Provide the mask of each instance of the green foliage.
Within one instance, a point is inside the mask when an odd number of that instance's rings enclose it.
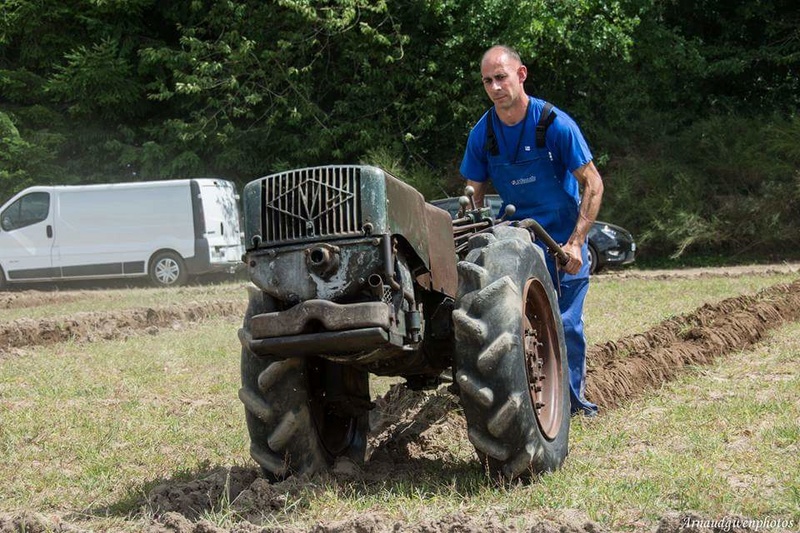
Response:
[[[0,112],[0,198],[5,199],[28,186],[42,183],[39,173],[51,163],[52,155],[47,149],[47,139],[39,139],[39,142],[24,139],[12,119],[7,113]]]
[[[800,10],[793,0],[752,1],[748,0],[715,1],[674,0],[663,4],[661,15],[665,23],[675,31],[693,38],[693,44],[697,51],[705,60],[706,68],[699,80],[697,88],[706,96],[706,102],[718,113],[737,112],[742,104],[762,111],[793,110],[800,104],[800,81],[796,75],[800,51]]]
[[[416,162],[404,164],[401,155],[383,148],[368,151],[360,163],[376,166],[386,171],[410,185],[420,192],[426,200],[432,200],[449,196],[447,189],[447,184],[443,176],[428,167]]]
[[[67,130],[86,129],[81,140],[71,139],[58,150],[85,159],[76,167],[86,180],[177,176],[182,172],[197,171],[247,179],[290,166],[357,161],[370,151],[383,150],[398,154],[405,166],[452,174],[469,127],[489,104],[477,82],[477,65],[481,52],[496,41],[515,42],[545,65],[556,63],[558,55],[571,50],[575,58],[584,57],[583,43],[595,50],[595,57],[616,57],[629,48],[632,22],[626,21],[619,3],[583,0],[564,7],[539,0],[515,5],[492,0],[453,0],[394,2],[359,0],[305,1],[299,0],[206,2],[198,0],[173,9],[148,0],[124,2],[81,1],[80,10],[49,1],[43,11],[30,2],[16,0],[5,11],[3,63],[11,74],[3,89],[8,101],[21,105],[47,102],[69,122]],[[71,32],[33,42],[27,38],[31,31],[55,27],[69,28]],[[547,45],[534,53],[538,35]],[[192,164],[172,164],[175,158]]]
[[[131,80],[133,67],[125,58],[120,56],[118,43],[112,40],[104,40],[89,47],[81,46],[65,54],[66,64],[57,66],[54,74],[45,85],[45,92],[59,100],[71,103],[69,111],[72,116],[95,116],[105,120],[118,120],[134,115],[137,109],[136,105],[141,89],[135,82]]]
[[[689,251],[732,255],[755,251],[780,254],[785,247],[800,244],[800,160],[795,140],[800,133],[800,119],[776,117],[760,121],[750,117],[714,116],[697,122],[676,133],[649,144],[650,152],[632,153],[609,168],[606,186],[615,192],[606,200],[604,216],[629,227],[640,228],[640,243],[654,255],[669,254],[676,257]]]
[[[7,0],[0,5],[0,107],[15,129],[4,128],[0,168],[7,193],[29,183],[99,182],[218,175],[242,182],[290,167],[373,160],[390,167],[429,197],[459,193],[458,165],[469,129],[490,104],[478,80],[481,53],[494,43],[516,46],[529,68],[528,92],[555,102],[580,122],[607,182],[603,217],[624,224],[645,242],[644,254],[665,255],[692,253],[702,248],[769,247],[781,235],[795,240],[800,226],[797,210],[797,113],[800,102],[800,12],[792,0],[757,1],[527,0],[511,3],[498,0],[197,0],[173,4],[152,0]]]
[[[23,167],[26,153],[31,150],[31,145],[21,138],[17,129],[7,114],[0,112],[0,165],[0,193],[4,197],[10,196],[14,191],[15,183],[25,183],[28,178]]]

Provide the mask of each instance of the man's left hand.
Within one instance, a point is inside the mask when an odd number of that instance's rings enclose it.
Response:
[[[562,265],[562,269],[569,274],[577,274],[580,270],[583,264],[582,257],[582,246],[579,244],[570,242],[563,246],[563,250],[569,255],[569,260],[566,265]]]

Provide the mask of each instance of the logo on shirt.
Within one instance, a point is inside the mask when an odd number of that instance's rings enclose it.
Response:
[[[535,175],[531,175],[531,176],[524,178],[517,179],[510,182],[513,186],[523,185],[536,182],[537,179]]]

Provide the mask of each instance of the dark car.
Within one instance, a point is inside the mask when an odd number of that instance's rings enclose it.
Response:
[[[596,273],[606,267],[620,266],[633,263],[635,258],[636,245],[630,232],[619,226],[596,220],[588,234],[590,257],[590,273]],[[431,201],[430,203],[447,211],[453,216],[457,214],[459,207],[458,197],[450,197]],[[492,194],[485,197],[493,211],[499,212],[502,202],[499,196]]]

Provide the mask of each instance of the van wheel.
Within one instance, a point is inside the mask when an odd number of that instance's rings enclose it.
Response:
[[[184,261],[179,255],[173,252],[158,252],[151,262],[149,275],[151,280],[155,285],[164,287],[184,285],[188,278]]]
[[[1,267],[0,270],[0,291],[6,289],[7,284],[5,276],[3,271]]]

